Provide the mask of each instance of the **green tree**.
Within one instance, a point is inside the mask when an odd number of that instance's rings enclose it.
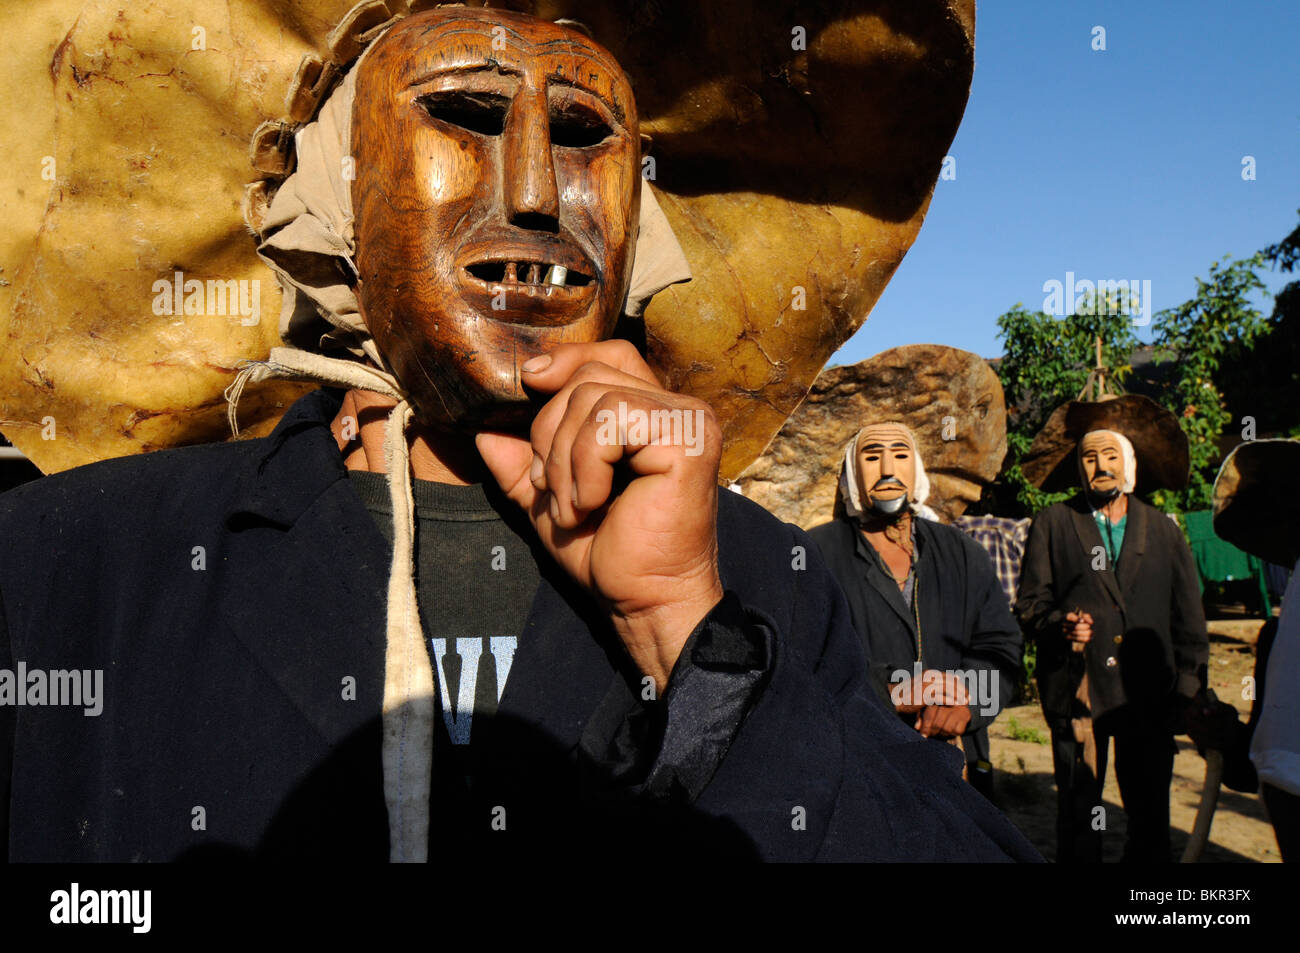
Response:
[[[1253,418],[1259,436],[1275,435],[1300,436],[1300,281],[1292,280],[1277,294],[1266,332],[1257,338],[1247,359],[1225,365],[1222,390],[1232,419]],[[1261,254],[1273,269],[1287,273],[1300,269],[1300,226],[1297,226],[1285,239],[1264,249]]]
[[[1197,278],[1197,295],[1179,306],[1159,312],[1153,321],[1157,360],[1167,363],[1169,372],[1160,396],[1161,404],[1174,413],[1189,441],[1191,475],[1187,488],[1178,492],[1160,491],[1153,495],[1153,502],[1164,509],[1181,511],[1205,509],[1211,505],[1213,479],[1222,455],[1218,442],[1232,420],[1222,392],[1222,381],[1228,366],[1249,366],[1255,341],[1268,330],[1268,322],[1249,300],[1252,293],[1265,291],[1258,272],[1265,260],[1262,252],[1236,261],[1229,257],[1212,265],[1207,279]]]
[[[1261,254],[1273,266],[1287,273],[1293,272],[1300,261],[1300,224],[1285,238],[1280,242],[1270,246],[1263,250]],[[1287,288],[1294,286],[1297,282],[1292,282]],[[1296,215],[1300,215],[1299,209]]]

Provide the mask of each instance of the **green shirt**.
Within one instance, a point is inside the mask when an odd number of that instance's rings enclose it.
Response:
[[[1110,566],[1114,567],[1119,557],[1124,537],[1127,518],[1127,514],[1112,524],[1103,511],[1093,510],[1093,516],[1097,523],[1098,529],[1105,547]]]

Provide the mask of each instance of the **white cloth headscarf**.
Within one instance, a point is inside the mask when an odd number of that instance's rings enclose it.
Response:
[[[1114,437],[1120,446],[1123,464],[1123,471],[1120,492],[1128,494],[1133,492],[1136,484],[1136,460],[1134,448],[1128,438],[1116,431],[1106,430],[1096,430],[1085,434],[1084,438],[1096,434],[1104,434]],[[1089,485],[1089,481],[1081,459],[1083,438],[1081,438],[1079,444],[1079,452],[1075,455],[1082,486],[1086,489]]]
[[[863,521],[868,515],[863,506],[860,493],[857,465],[857,444],[865,427],[856,433],[846,446],[840,481],[840,491],[847,515],[856,520]],[[911,446],[915,463],[914,485],[909,494],[909,509],[916,515],[936,522],[940,519],[934,510],[925,505],[930,492],[930,485],[914,434],[906,425],[896,421],[884,421],[880,423],[898,427],[904,431]]]
[[[413,555],[415,510],[406,433],[413,413],[402,387],[376,347],[361,316],[352,283],[357,273],[350,176],[344,173],[350,163],[352,115],[358,73],[364,52],[319,110],[317,119],[295,133],[296,171],[281,184],[260,226],[265,238],[257,252],[276,274],[284,294],[279,333],[288,346],[273,348],[268,361],[245,363],[226,393],[232,430],[238,436],[237,403],[246,384],[276,378],[375,391],[397,401],[386,426],[385,458],[394,518],[394,541],[387,596],[385,678],[383,705],[383,771],[390,837],[390,861],[427,861],[436,690],[419,616]],[[691,277],[685,257],[647,182],[642,182],[639,228],[625,313],[638,316],[654,293]]]

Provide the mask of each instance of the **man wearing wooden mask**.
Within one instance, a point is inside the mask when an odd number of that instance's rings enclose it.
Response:
[[[1111,429],[1088,429],[1078,441],[1076,456],[1082,492],[1072,500],[1050,506],[1035,517],[1026,546],[1016,610],[1027,636],[1038,641],[1037,676],[1044,713],[1051,731],[1058,798],[1058,862],[1101,861],[1101,832],[1107,828],[1102,797],[1110,738],[1114,737],[1116,773],[1128,824],[1123,859],[1141,862],[1170,861],[1169,794],[1175,748],[1173,736],[1191,699],[1199,692],[1209,646],[1194,563],[1188,545],[1175,523],[1134,495],[1143,465],[1151,474],[1160,451],[1153,427],[1146,440]],[[1078,405],[1080,414],[1104,415],[1107,402]]]
[[[1021,638],[986,551],[963,533],[925,516],[929,485],[913,432],[900,422],[885,422],[864,427],[847,447],[840,484],[845,515],[810,531],[847,596],[854,623],[868,651],[876,693],[898,713],[901,721],[928,738],[947,740],[961,737],[990,723],[1015,691],[1019,677]]]
[[[431,860],[503,854],[692,853],[788,859],[1033,859],[1034,852],[1012,827],[964,789],[947,764],[915,747],[870,698],[864,661],[834,584],[799,532],[716,485],[721,436],[707,405],[664,390],[632,345],[608,338],[630,297],[638,204],[637,117],[627,82],[610,55],[577,30],[506,12],[448,8],[408,17],[377,38],[298,142],[299,175],[277,193],[263,252],[286,288],[286,347],[236,382],[279,375],[331,385],[297,401],[269,438],[112,461],[48,478],[5,500],[5,652],[34,666],[52,657],[39,632],[76,633],[57,656],[109,671],[105,720],[48,717],[0,724],[14,748],[7,844],[12,858],[163,859],[222,848],[273,856]],[[55,535],[73,560],[65,578],[119,580],[62,602],[22,572]],[[130,525],[153,544],[143,551],[96,527]],[[110,818],[99,836],[77,837],[76,817]],[[198,547],[203,562],[175,569],[175,555]],[[356,181],[336,173],[350,147]],[[93,790],[76,781],[88,772],[107,781]],[[109,549],[76,543],[85,531]]]

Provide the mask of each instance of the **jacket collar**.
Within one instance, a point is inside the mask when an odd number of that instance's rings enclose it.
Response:
[[[270,435],[258,444],[240,474],[227,517],[243,514],[251,515],[285,528],[291,527],[319,495],[347,474],[343,459],[328,427],[342,406],[343,392],[332,388],[318,388],[297,400],[284,415]],[[309,434],[313,428],[321,428],[322,434]]]
[[[853,538],[855,555],[866,564],[866,580],[915,637],[916,633],[916,621],[910,606],[905,602],[896,582],[885,570],[880,556],[859,528],[857,521],[845,516],[844,520]],[[913,516],[913,529],[915,548],[914,571],[918,577],[924,573],[929,579],[930,573],[924,571],[930,547],[926,545],[925,536],[927,528],[921,525],[924,521],[919,516]]]
[[[316,390],[295,401],[269,437],[249,443],[225,519],[227,534],[221,561],[223,580],[218,610],[239,642],[322,739],[335,745],[356,734],[376,712],[384,676],[384,608],[388,568],[383,537],[348,480],[339,450],[328,426],[341,405],[342,393]],[[345,676],[353,678],[356,704],[339,704]]]

